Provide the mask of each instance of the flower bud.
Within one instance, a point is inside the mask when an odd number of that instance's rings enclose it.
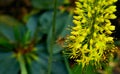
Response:
[[[97,35],[94,31],[93,36],[95,39]]]
[[[107,30],[106,32],[107,34],[111,34],[113,33],[109,30]]]
[[[71,34],[74,35],[79,35],[79,33],[78,32],[72,31]]]
[[[92,17],[91,13],[89,12],[88,11],[88,16],[89,18]]]
[[[69,36],[70,41],[71,40],[74,40],[75,38],[75,36]]]
[[[73,23],[76,24],[80,24],[80,21],[74,20],[73,19]]]
[[[88,48],[88,44],[85,44],[83,47],[83,49],[87,49]]]
[[[109,26],[110,31],[111,30],[115,30],[115,26]]]
[[[117,17],[113,14],[111,14],[110,17],[110,19],[115,19]]]
[[[90,39],[90,45],[93,45],[93,39]]]
[[[74,19],[79,20],[83,17],[81,16],[73,16]]]

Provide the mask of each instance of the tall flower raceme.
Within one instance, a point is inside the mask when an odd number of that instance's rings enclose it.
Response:
[[[113,5],[117,0],[84,0],[80,0],[75,2],[76,6],[74,11],[75,15],[73,17],[73,22],[75,26],[74,25],[71,29],[71,34],[67,37],[66,42],[66,54],[70,54],[69,55],[71,59],[75,59],[76,62],[80,64],[81,62],[82,66],[83,67],[84,67],[92,62],[93,63],[99,63],[104,56],[106,54],[104,54],[108,49],[109,45],[113,44],[113,37],[110,37],[110,33],[111,34],[114,29],[115,31],[115,26],[111,25],[110,19],[115,19],[116,17],[114,13],[116,11],[116,7],[117,6]]]

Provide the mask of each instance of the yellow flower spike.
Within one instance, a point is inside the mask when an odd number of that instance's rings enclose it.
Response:
[[[109,8],[105,9],[105,13],[112,13],[116,11],[116,6],[110,6]]]
[[[79,2],[84,2],[84,0],[79,0]]]
[[[83,17],[81,16],[73,16],[74,19],[79,20]]]
[[[88,11],[88,16],[89,18],[92,17],[91,13],[89,12]]]
[[[93,39],[90,39],[90,45],[93,45]]]
[[[92,3],[96,0],[88,0],[88,2]]]
[[[118,11],[116,9],[116,6],[111,6],[110,10],[112,10],[112,12]]]
[[[104,18],[108,19],[109,17],[109,13],[106,13],[104,17]]]
[[[87,8],[88,5],[85,3],[84,2],[83,7]]]
[[[115,30],[115,26],[109,26],[110,31],[111,30]]]
[[[104,0],[101,2],[101,5],[106,5],[106,1]]]
[[[106,19],[105,20],[106,23],[110,23],[110,20]]]
[[[87,34],[88,33],[85,33],[81,34],[85,37]]]
[[[118,0],[110,0],[108,3],[109,5],[112,4]]]
[[[78,49],[83,45],[78,43],[74,45],[74,48]]]
[[[75,36],[69,36],[70,41],[71,40],[74,40],[75,38]]]
[[[74,57],[75,59],[77,55],[75,49],[74,51],[73,49],[72,54]]]
[[[75,3],[78,8],[82,8],[82,6],[79,2],[75,2]]]
[[[106,32],[107,34],[111,34],[113,33],[109,30],[107,30]]]
[[[81,22],[82,23],[86,23],[87,21],[84,17]]]
[[[80,8],[76,8],[74,11],[75,14],[83,13],[85,11],[78,9]]]
[[[88,65],[91,61],[95,61],[92,63],[95,65],[100,64],[100,62],[104,54],[108,48],[106,47],[109,47],[109,43],[113,44],[113,37],[108,36],[113,33],[112,32],[114,29],[115,31],[115,26],[111,25],[110,19],[114,19],[117,17],[114,14],[115,10],[116,12],[116,6],[112,4],[118,0],[109,0],[109,2],[106,0],[80,0],[75,2],[76,6],[76,7],[74,11],[75,15],[74,17],[73,15],[73,21],[74,25],[71,29],[70,35],[68,36],[65,45],[66,43],[66,49],[67,47],[66,53],[69,54],[70,58],[74,58],[77,63],[82,65],[82,69],[83,68]],[[110,57],[105,56],[108,58]]]
[[[88,7],[88,12],[91,12],[92,11],[91,7]]]
[[[94,28],[97,29],[99,29],[99,26],[96,24],[94,24]]]
[[[106,23],[106,27],[110,26],[111,24],[111,22],[107,22],[109,23]]]
[[[117,17],[113,14],[111,14],[110,17],[110,19],[115,19]]]
[[[71,32],[72,35],[79,35],[79,32],[73,32],[75,31]]]
[[[104,18],[102,16],[99,21],[102,22],[104,22]]]
[[[102,41],[105,37],[105,35],[99,35],[99,40]]]
[[[99,18],[97,17],[96,16],[96,21],[100,22],[99,21]]]
[[[97,35],[94,31],[93,36],[95,39]]]
[[[109,30],[108,27],[109,26],[105,26],[104,28],[107,32]]]
[[[107,40],[109,41],[113,41],[113,37],[108,37]]]
[[[108,5],[114,3],[112,1],[108,1],[107,3]]]
[[[83,49],[87,49],[88,48],[88,44],[85,44],[83,47]]]
[[[93,10],[91,10],[91,13],[94,14],[96,12]]]
[[[79,42],[81,42],[86,38],[83,36],[81,36],[78,38]]]
[[[119,0],[113,0],[113,2],[117,2]]]
[[[88,34],[90,32],[90,28],[89,27],[86,31]]]
[[[73,27],[72,30],[78,31],[77,30],[81,29],[81,26],[75,26],[77,27]]]
[[[78,24],[80,24],[80,21],[74,20],[73,19],[73,23],[77,25]]]
[[[104,22],[104,20],[103,16],[96,18],[96,21],[100,22]]]

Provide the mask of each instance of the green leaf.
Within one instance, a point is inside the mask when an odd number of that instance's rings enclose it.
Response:
[[[33,7],[41,9],[50,9],[54,7],[54,3],[53,0],[43,0],[45,1],[41,0],[31,0],[31,2],[33,6]],[[59,6],[63,4],[64,2],[64,0],[57,0],[57,6]]]
[[[90,65],[85,66],[85,69],[84,67],[83,69],[81,64],[75,64],[73,68],[71,69],[73,74],[97,74],[96,69],[96,67],[90,64]]]
[[[62,13],[58,11],[57,13],[56,20],[56,29],[55,42],[53,49],[54,51],[53,50],[54,55],[56,53],[58,53],[63,49],[61,44],[63,43],[59,43],[59,42],[60,37],[62,41],[63,38],[63,41],[65,37],[69,34],[70,30],[67,30],[68,26],[68,25],[72,25],[72,21],[71,23],[72,19],[72,16],[70,14],[66,13]],[[48,30],[47,44],[48,50],[49,50],[51,40],[52,34],[52,28],[48,29],[50,28],[47,27],[49,26],[46,26],[47,24],[48,23],[44,24]],[[46,12],[44,15],[48,16],[45,18],[49,19],[48,25],[50,25],[51,27],[52,23],[52,19],[51,21],[52,13],[54,12],[50,11],[52,12]]]
[[[87,66],[86,65],[86,69],[84,73],[86,74],[90,73],[88,74],[97,74],[96,70],[97,72],[97,70],[95,66],[90,64]],[[96,66],[97,66],[97,65],[96,64]]]
[[[30,70],[32,74],[47,74],[47,68],[48,62],[47,61],[48,55],[47,55],[43,52],[41,52],[37,51],[39,52],[38,56],[39,56],[40,61],[33,61],[31,65]]]
[[[71,70],[72,70],[72,74],[82,74],[82,66],[77,64],[75,65],[74,66]]]
[[[18,43],[22,43],[23,35],[25,35],[26,30],[24,25],[20,24],[22,25],[17,25],[13,26],[14,36],[17,44]]]
[[[38,23],[38,15],[35,15],[31,16],[31,17],[28,21],[26,25],[27,29],[30,33],[29,38],[31,39],[29,40],[33,40],[37,41],[41,40],[41,39],[43,35],[44,34],[40,31],[42,30],[39,30],[40,27]]]
[[[38,20],[37,16],[32,16],[28,21],[26,25],[28,31],[30,31],[31,37],[32,39],[33,37],[34,36],[38,25],[38,21],[36,20]]]
[[[39,58],[39,61],[33,61],[30,67],[29,68],[31,69],[29,69],[31,73],[32,74],[47,74],[48,64],[48,57],[49,57],[48,53],[45,52],[47,51],[40,51],[42,50],[46,50],[45,46],[43,44],[44,47],[39,46],[39,48],[37,45],[37,50],[38,48],[37,52],[36,52]],[[61,74],[59,73],[64,74],[68,74],[64,63],[63,61],[63,57],[62,59],[61,54],[56,54],[53,56],[52,69],[52,74]]]
[[[17,20],[10,16],[6,15],[0,15],[0,23],[3,23],[7,25],[12,26],[16,25],[21,24],[21,23],[17,21]]]
[[[39,22],[41,27],[40,28],[41,32],[42,32],[46,34],[48,33],[51,27],[52,19],[52,15],[53,17],[52,11],[48,11],[44,13],[39,17]]]
[[[46,63],[47,65],[47,60],[42,58],[41,57],[41,61],[39,62],[35,62],[35,60],[32,64],[32,68],[31,66],[32,70],[31,68],[32,74],[47,74],[47,66]],[[44,66],[45,64],[46,66]],[[44,63],[43,64],[43,62],[44,62]]]
[[[16,42],[16,37],[19,37],[19,36],[17,36],[19,34],[17,29],[21,29],[20,25],[23,25],[15,19],[14,18],[6,15],[0,15],[0,34],[2,37],[5,37],[9,41],[13,43],[15,43]],[[17,26],[19,26],[17,27]],[[16,27],[17,27],[17,28]],[[19,28],[18,27],[19,27]],[[17,33],[18,33],[18,34]],[[18,39],[18,38],[17,39]]]
[[[16,45],[21,42],[22,36],[24,35],[25,29],[23,25],[15,19],[9,16],[5,15],[0,15],[0,47],[1,45],[0,50],[1,52],[5,52],[12,51],[14,49],[15,45]]]
[[[12,26],[7,25],[3,23],[0,23],[0,34],[3,38],[4,37],[9,41],[13,43],[15,42],[14,32]]]
[[[5,52],[12,51],[14,47],[12,44],[12,43],[9,42],[6,38],[0,37],[0,52]]]
[[[46,74],[46,70],[48,70],[44,67],[47,67],[47,61],[48,55],[46,55],[45,51],[44,53],[45,47],[46,46],[42,43],[40,44],[38,44],[38,45],[34,47],[34,50],[30,52],[23,55],[23,58],[22,56],[24,63],[25,61],[25,66],[23,67],[25,67],[28,74]]]
[[[30,31],[28,31],[23,35],[22,44],[23,42],[23,46],[30,43],[31,42],[30,37]]]
[[[18,74],[19,70],[19,65],[17,61],[13,56],[12,58],[13,53],[12,52],[6,53],[1,53],[0,51],[0,74]]]
[[[52,64],[52,74],[68,74],[68,73],[64,64],[62,61],[54,61]]]

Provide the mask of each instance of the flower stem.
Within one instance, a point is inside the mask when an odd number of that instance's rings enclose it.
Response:
[[[52,25],[52,33],[51,40],[49,53],[48,66],[48,74],[51,74],[52,62],[53,50],[53,48],[55,40],[55,33],[56,21],[56,14],[57,4],[57,0],[54,0],[54,11]]]
[[[25,62],[21,54],[19,54],[18,59],[20,66],[21,70],[21,74],[28,74],[27,70],[25,66]]]
[[[68,72],[68,74],[72,74],[72,72],[70,68],[69,63],[65,55],[63,54],[64,61]]]

